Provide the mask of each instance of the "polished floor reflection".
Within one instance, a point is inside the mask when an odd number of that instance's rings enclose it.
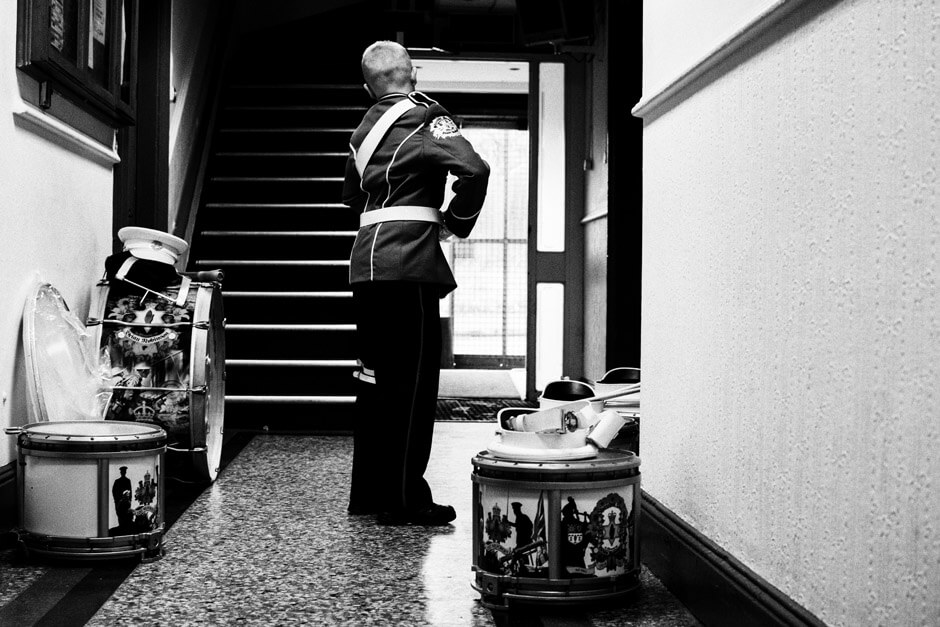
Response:
[[[428,476],[437,501],[456,506],[459,519],[443,528],[378,526],[372,518],[348,516],[345,508],[353,441],[347,436],[255,436],[178,518],[165,535],[166,557],[134,567],[84,624],[100,626],[127,625],[411,625],[453,626],[478,625],[698,625],[694,618],[644,569],[641,589],[631,600],[616,607],[504,614],[493,613],[478,602],[479,596],[471,587],[472,535],[470,519],[472,457],[487,445],[494,429],[491,423],[438,422]],[[73,577],[77,583],[94,578],[87,568],[1,564],[7,575],[0,580],[0,604],[16,606],[17,597],[49,578]],[[55,612],[30,618],[28,603],[20,602],[19,624],[70,624],[67,603],[59,602]]]

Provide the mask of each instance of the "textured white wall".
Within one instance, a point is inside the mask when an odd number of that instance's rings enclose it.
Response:
[[[644,60],[643,93],[661,86],[664,81],[687,69],[734,32],[746,26],[757,15],[781,0],[701,0],[692,2],[688,0],[657,0],[644,2],[643,11],[644,29],[650,33],[656,33],[655,37],[643,37]]]
[[[83,320],[87,312],[90,290],[104,272],[103,261],[111,249],[112,205],[112,169],[95,163],[14,124],[13,112],[22,108],[15,70],[16,3],[0,3],[0,107],[0,189],[3,195],[0,210],[0,331],[0,428],[26,423],[27,394],[21,337],[22,312],[26,297],[38,276],[60,289],[72,311]],[[3,435],[0,441],[0,466],[15,460],[15,438]]]
[[[644,488],[672,510],[829,625],[940,625],[940,218],[938,203],[940,1],[844,0],[794,28],[755,55],[731,60],[728,72],[647,120],[644,136],[643,457]],[[688,30],[696,12],[659,20],[660,1],[647,3],[646,40],[653,42]],[[671,83],[672,62],[647,58],[648,86]],[[725,7],[725,0],[695,3],[700,9]]]

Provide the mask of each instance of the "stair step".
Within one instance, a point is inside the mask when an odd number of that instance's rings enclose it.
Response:
[[[235,405],[246,405],[266,403],[278,404],[305,405],[317,405],[329,403],[339,403],[352,404],[356,401],[356,396],[300,396],[278,395],[226,395],[226,405],[230,404]]]
[[[191,264],[196,270],[219,269],[224,272],[224,289],[239,291],[286,291],[298,287],[302,289],[325,290],[339,287],[348,289],[349,271],[349,260],[337,261],[313,260],[223,260],[197,260]]]
[[[368,108],[374,103],[361,86],[350,88],[328,89],[309,86],[297,86],[291,87],[275,85],[259,86],[230,86],[223,97],[226,106],[308,106],[312,105],[323,106],[358,106]]]
[[[279,390],[286,394],[302,393],[327,396],[332,395],[354,395],[357,381],[352,375],[356,366],[354,360],[348,366],[301,366],[298,362],[311,360],[226,360],[226,390],[233,395],[253,395],[270,393],[274,390]]]
[[[211,259],[201,260],[195,262],[197,266],[212,268],[236,266],[253,266],[264,267],[297,266],[336,267],[349,267],[349,260],[311,260],[307,259],[295,260],[284,259],[280,260],[251,260],[231,259],[223,260]]]
[[[279,105],[263,104],[265,105],[245,105],[225,106],[224,111],[262,111],[266,112],[299,111],[316,111],[320,112],[339,111],[366,111],[367,107],[355,105]]]
[[[274,359],[226,359],[226,367],[259,366],[285,367],[324,368],[355,368],[359,363],[355,360],[335,360],[309,359],[305,360],[299,359],[292,360]]]
[[[209,179],[214,182],[257,183],[272,183],[295,182],[342,182],[345,177],[300,177],[278,176],[217,176]]]
[[[235,202],[209,202],[202,209],[199,217],[201,228],[212,230],[249,230],[259,227],[259,216],[265,216],[264,227],[275,229],[282,228],[286,231],[303,230],[317,231],[332,228],[344,230],[358,230],[358,213],[340,203],[284,203],[262,202],[247,203]]]
[[[314,324],[345,323],[353,320],[353,300],[351,292],[339,292],[241,291],[225,291],[224,296],[225,310],[227,319],[230,323],[277,324],[296,324],[307,323]]]
[[[344,90],[353,91],[362,91],[361,85],[349,83],[323,83],[323,84],[303,82],[285,82],[277,83],[255,82],[247,82],[243,83],[231,83],[228,88],[235,90],[261,90],[265,92],[272,90],[325,90],[330,93]]]
[[[214,177],[209,179],[204,192],[208,202],[240,202],[298,204],[311,199],[326,201],[336,201],[342,197],[343,176],[307,177],[254,177],[236,176],[234,177]]]
[[[337,128],[284,127],[286,128],[226,128],[221,130],[216,139],[215,152],[290,152],[294,151],[317,152],[338,152],[348,149],[348,141],[354,129],[353,127]]]
[[[269,359],[290,360],[296,359],[351,360],[356,359],[356,325],[343,323],[301,324],[286,324],[274,323],[266,324],[244,323],[227,324],[225,329],[226,345],[226,359],[265,360]]]
[[[229,106],[220,112],[220,125],[226,128],[257,127],[327,127],[345,128],[357,126],[368,109],[366,105],[354,105],[339,103],[329,105],[303,104],[286,104]]]
[[[219,259],[230,259],[251,254],[252,258],[272,260],[278,258],[293,260],[308,259],[324,260],[348,259],[356,235],[355,231],[207,231],[200,234],[199,249],[200,257],[204,256]]]
[[[200,234],[204,237],[317,237],[354,237],[357,231],[238,231],[232,230],[230,231],[205,231]]]
[[[284,291],[280,292],[270,291],[226,291],[225,294],[226,299],[237,298],[328,298],[352,298],[352,292],[326,291],[305,292],[299,291]]]
[[[226,324],[226,331],[340,331],[355,330],[355,325],[351,324]]]
[[[247,151],[228,151],[215,153],[219,157],[248,158],[252,157],[267,158],[281,157],[292,158],[323,157],[346,157],[348,153],[344,152],[308,151],[283,151],[279,152]]]
[[[236,176],[240,175],[257,176],[303,176],[311,173],[334,174],[338,176],[344,174],[348,151],[317,152],[293,151],[276,152],[266,151],[249,152],[245,151],[218,152],[214,156],[214,173],[219,176]]]
[[[348,135],[355,131],[355,127],[344,128],[328,127],[276,127],[271,126],[267,127],[223,128],[219,131],[224,134],[332,134],[339,133]]]

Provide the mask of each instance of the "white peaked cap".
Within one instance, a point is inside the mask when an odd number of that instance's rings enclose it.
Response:
[[[124,245],[124,250],[129,252],[136,258],[160,262],[171,265],[175,265],[179,258],[188,248],[188,243],[183,239],[161,231],[140,227],[124,227],[118,231],[118,236]]]

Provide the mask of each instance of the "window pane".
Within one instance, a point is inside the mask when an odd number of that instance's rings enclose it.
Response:
[[[536,338],[536,389],[544,390],[545,385],[553,380],[561,378],[563,365],[564,297],[564,285],[559,283],[541,283],[537,285]]]
[[[473,128],[461,131],[492,167],[485,203],[471,236],[445,245],[459,288],[453,293],[452,310],[455,354],[481,356],[492,358],[513,357],[520,358],[525,355],[527,312],[526,302],[527,266],[528,178],[528,132],[511,129]],[[445,204],[452,198],[449,181]]]
[[[541,63],[539,67],[539,146],[537,250],[549,252],[563,252],[565,239],[565,145],[564,122],[564,66],[559,63]]]

